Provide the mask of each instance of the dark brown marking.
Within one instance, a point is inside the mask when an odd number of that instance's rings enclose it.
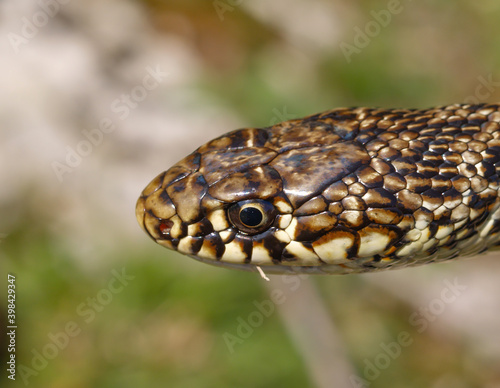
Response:
[[[466,191],[470,188],[470,180],[463,176],[459,175],[454,177],[450,180],[453,186],[458,192],[462,193]]]
[[[273,263],[278,264],[281,262],[283,251],[287,244],[286,242],[283,242],[277,239],[274,235],[275,230],[272,228],[266,232],[260,235],[256,236],[252,243],[252,244],[264,246],[262,248],[266,249],[272,259]]]
[[[472,165],[475,165],[481,162],[482,161],[482,157],[480,153],[472,151],[464,151],[466,152],[462,153],[462,157],[465,163],[468,163]]]
[[[143,191],[141,195],[145,197],[146,197],[152,194],[161,187],[162,187],[163,182],[166,172],[163,172],[154,178],[146,187]]]
[[[170,185],[167,189],[168,196],[169,196],[175,206],[177,213],[182,220],[187,223],[192,223],[198,221],[203,215],[201,207],[201,200],[208,190],[208,186],[203,177],[200,173],[194,173],[187,177]]]
[[[377,172],[381,175],[383,176],[391,173],[395,171],[393,166],[389,163],[379,158],[373,158],[370,162],[370,166]]]
[[[148,233],[153,239],[159,239],[163,236],[159,230],[159,221],[150,211],[146,211],[144,215],[144,225],[145,229]]]
[[[458,170],[460,174],[468,178],[471,178],[477,174],[477,169],[472,165],[468,164],[464,162],[459,165],[458,166]]]
[[[398,199],[398,203],[405,211],[410,212],[416,211],[418,209],[422,206],[423,202],[421,195],[410,191],[405,189],[406,190],[399,191],[396,195]]]
[[[343,182],[342,181],[338,181],[332,184],[324,190],[323,195],[328,201],[332,201],[333,202],[342,200],[344,197],[348,195],[348,189],[347,185]]]
[[[342,204],[339,202],[333,202],[329,204],[329,208],[328,209],[332,214],[337,215],[341,214],[344,209],[343,208]]]
[[[404,233],[406,233],[414,228],[415,228],[415,220],[413,214],[404,214],[401,220],[397,225]]]
[[[204,238],[200,237],[195,237],[191,239],[190,238],[188,249],[190,254],[197,254],[200,250],[202,247],[204,243]],[[212,242],[207,242],[209,243],[205,243],[205,244],[209,244]]]
[[[366,146],[367,151],[375,153],[384,148],[387,147],[387,142],[377,138],[377,139],[370,141]]]
[[[428,189],[430,190],[427,190],[421,194],[423,202],[423,206],[429,210],[432,211],[436,210],[437,208],[443,204],[444,200],[444,199],[441,193],[433,189]]]
[[[384,177],[384,181],[383,188],[389,192],[391,193],[395,193],[402,190],[406,188],[406,181],[403,176],[397,173],[392,173],[385,176]]]
[[[420,207],[419,209],[414,212],[414,217],[416,222],[421,221],[423,221],[429,224],[434,220],[434,213],[429,210],[423,207]]]
[[[377,224],[387,225],[392,224],[396,225],[403,219],[403,215],[402,211],[396,208],[376,208],[374,209],[368,209],[366,213],[368,218],[370,222]]]
[[[301,259],[301,258],[296,256],[293,252],[289,251],[286,246],[284,250],[283,250],[281,262],[295,262]],[[304,241],[306,242],[302,242],[303,248],[310,252],[311,254],[316,255],[312,247],[312,242],[308,242]]]
[[[439,170],[435,163],[429,161],[423,160],[416,163],[417,167],[417,172],[427,178],[431,178],[440,172],[439,171]],[[443,164],[440,161],[439,164]]]
[[[263,148],[250,147],[241,149],[214,151],[208,152],[202,155],[200,171],[210,186],[227,176],[234,173],[244,171],[250,168],[263,165],[270,161],[276,156],[276,152]]]
[[[471,188],[474,192],[479,193],[480,193],[485,190],[488,186],[488,181],[484,178],[478,175],[471,178]]]
[[[461,154],[463,152],[467,150],[467,144],[462,142],[456,141],[449,143],[448,146],[450,151],[453,152]]]
[[[402,150],[408,148],[409,144],[409,142],[405,140],[399,139],[394,139],[389,141],[389,146],[396,149],[401,151]]]
[[[276,169],[279,173],[283,180],[284,191],[295,209],[296,208],[313,196],[322,192],[327,186],[354,171],[362,164],[367,164],[371,161],[369,155],[358,144],[348,142],[340,144],[333,144],[329,146],[306,148],[288,151],[278,156],[270,162],[270,166]]]
[[[265,146],[280,153],[288,151],[287,150],[308,147],[317,147],[322,146],[326,143],[331,144],[338,142],[341,138],[334,130],[333,126],[326,123],[322,123],[312,121],[301,124],[303,125],[293,125],[293,122],[286,122],[278,124],[271,129],[274,135]]]
[[[245,263],[250,263],[252,255],[253,245],[253,241],[252,237],[239,234],[238,234],[233,238],[233,243],[235,243],[239,245],[242,251],[246,257],[245,258]]]
[[[312,242],[312,246],[315,250],[322,245],[340,238],[343,239],[347,238],[352,241],[352,245],[347,251],[347,259],[354,259],[358,249],[359,237],[357,233],[347,228],[341,226],[337,226],[329,232],[326,233],[317,240]]]
[[[393,161],[393,165],[396,170],[396,172],[403,176],[414,173],[417,171],[417,167],[415,163],[412,161],[408,159],[404,158],[403,158],[398,159]]]
[[[336,121],[333,125],[333,132],[339,136],[342,140],[348,141],[352,140],[357,136],[359,127],[359,123],[354,120],[349,121]]]
[[[403,236],[402,231],[398,228],[394,226],[390,225],[380,225],[372,224],[358,231],[359,237],[362,241],[363,237],[367,237],[374,233],[383,235],[388,237],[389,240],[385,247],[381,248],[377,254],[382,254],[391,246],[397,243]],[[362,246],[360,244],[360,249]]]
[[[281,178],[277,171],[267,165],[256,167],[229,175],[219,181],[209,188],[209,194],[215,198],[227,202],[234,202],[249,199],[265,199],[276,196],[282,189],[282,183]]]
[[[268,133],[265,129],[253,128],[242,129],[233,131],[213,140],[201,147],[197,151],[202,154],[205,154],[212,151],[227,151],[240,149],[250,147],[256,147],[254,148],[264,147],[264,145],[267,141],[269,137]]]
[[[361,196],[365,194],[367,189],[362,183],[358,182],[354,182],[348,186],[348,191],[350,195],[357,196]]]
[[[331,230],[337,223],[337,217],[327,212],[322,213],[310,216],[305,216],[297,217],[297,225],[295,229],[295,234],[293,237],[294,240],[299,241],[312,241],[318,238],[327,231]]]
[[[351,229],[359,229],[367,225],[369,222],[365,212],[364,211],[350,210],[344,210],[338,217],[339,222],[344,226]]]
[[[324,197],[320,195],[311,199],[305,203],[292,213],[296,216],[301,216],[315,214],[319,213],[327,209],[328,205]]]
[[[200,166],[200,161],[201,155],[199,152],[195,151],[177,163],[176,166],[182,167],[185,168],[190,171],[193,172],[198,170]]]
[[[359,181],[364,187],[369,188],[383,187],[384,180],[381,175],[370,166],[364,166],[359,169],[356,173]]]
[[[427,149],[427,145],[421,140],[417,139],[415,140],[411,140],[409,143],[409,148],[417,152],[422,153],[426,151]]]
[[[383,207],[395,207],[397,203],[396,197],[389,191],[382,188],[377,188],[373,189],[370,189],[363,197],[364,202],[370,207],[374,208]]]
[[[207,235],[213,232],[213,227],[209,220],[205,217],[200,221],[191,225],[190,226],[193,231],[191,235],[194,237],[198,237]]]
[[[225,245],[222,241],[218,233],[214,232],[204,237],[202,247],[203,249],[208,251],[211,255],[217,257],[215,258],[220,259],[223,254],[225,250]]]
[[[203,209],[205,215],[212,211],[220,208],[224,206],[224,202],[214,198],[207,192],[204,196],[201,201],[202,211]]]
[[[342,205],[345,210],[358,210],[362,211],[367,209],[367,206],[364,201],[360,198],[356,196],[348,195],[350,196],[347,196],[341,201]]]
[[[480,154],[480,153],[488,148],[487,144],[484,142],[476,140],[472,140],[466,145],[468,145],[468,149],[470,152],[474,152]],[[480,133],[480,134],[477,135],[485,135]],[[477,138],[475,135],[474,138]]]
[[[377,156],[387,161],[392,161],[396,159],[401,157],[401,153],[400,151],[393,148],[387,147],[385,147],[378,151],[378,152]]]
[[[350,174],[343,178],[342,179],[342,180],[348,187],[352,185],[357,182],[357,178],[355,174]]]
[[[458,174],[458,169],[454,163],[451,163],[447,161],[445,161],[445,162],[439,165],[439,174],[445,178],[446,179],[450,179],[454,177]]]
[[[490,134],[493,133],[500,131],[500,123],[493,121],[488,121],[490,122],[483,123],[481,126],[481,130]]]
[[[437,175],[432,178],[431,179],[432,185],[432,189],[433,189],[442,193],[443,192],[449,190],[452,186],[452,184],[449,177],[442,175]]]
[[[407,183],[407,189],[413,192],[417,193],[421,193],[431,188],[432,187],[432,183],[431,179],[427,178],[423,175],[419,173],[411,173],[413,174],[405,175],[405,179]]]

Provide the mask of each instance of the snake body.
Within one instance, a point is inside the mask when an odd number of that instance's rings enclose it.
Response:
[[[340,108],[264,128],[247,128],[234,131],[209,142],[154,179],[143,191],[137,203],[136,213],[139,224],[157,243],[207,263],[233,268],[255,271],[259,266],[267,273],[301,272],[316,273],[358,273],[444,261],[477,254],[500,244],[500,201],[499,197],[500,165],[500,104],[462,105],[456,104],[426,110],[352,108]]]

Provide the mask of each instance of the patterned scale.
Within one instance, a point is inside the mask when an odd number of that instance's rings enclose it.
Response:
[[[139,224],[159,244],[211,264],[252,271],[259,267],[270,273],[300,272],[317,273],[347,273],[364,272],[443,261],[477,254],[495,246],[500,240],[499,180],[500,160],[500,106],[496,104],[454,105],[426,110],[341,108],[264,128],[247,128],[231,132],[204,145],[152,181],[143,191],[137,203],[136,212]]]

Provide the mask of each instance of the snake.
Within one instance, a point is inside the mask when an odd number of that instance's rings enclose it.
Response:
[[[428,109],[339,108],[262,128],[246,128],[233,131],[208,142],[151,181],[142,192],[136,204],[136,216],[141,227],[158,244],[206,263],[228,268],[277,274],[342,274],[371,272],[453,260],[476,255],[500,245],[500,104],[456,104]]]

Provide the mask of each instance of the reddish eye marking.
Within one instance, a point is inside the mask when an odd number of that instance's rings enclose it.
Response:
[[[173,226],[174,225],[173,221],[169,220],[165,220],[160,223],[159,228],[162,234],[168,234]]]

